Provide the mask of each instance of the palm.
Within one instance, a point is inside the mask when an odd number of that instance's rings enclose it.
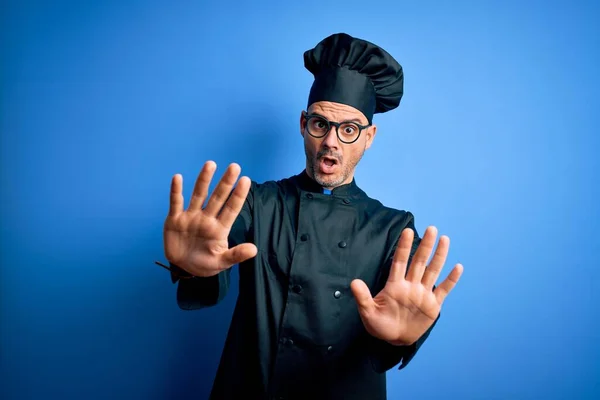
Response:
[[[242,207],[249,189],[249,183],[247,178],[240,179],[236,188],[231,192],[239,173],[239,167],[233,163],[228,169],[203,208],[201,208],[208,196],[208,188],[214,172],[214,164],[209,162],[204,167],[197,180],[188,210],[183,211],[182,181],[180,176],[175,176],[172,181],[170,210],[164,224],[164,244],[166,259],[196,276],[212,276],[231,266],[255,255],[256,247],[252,244],[243,244],[230,249],[227,240],[231,227]]]
[[[216,225],[214,221],[203,219],[201,215],[191,215],[181,214],[180,216],[172,218],[168,217],[165,222],[164,233],[165,248],[167,258],[176,264],[187,265],[202,266],[212,269],[218,269],[218,258],[213,256],[222,254],[229,249],[227,239],[228,231],[222,227]]]
[[[443,236],[429,267],[425,266],[435,242],[435,228],[429,228],[426,232],[419,248],[416,252],[411,266],[406,274],[408,260],[414,235],[413,230],[405,230],[402,234],[392,264],[387,284],[373,299],[365,283],[357,279],[352,284],[352,288],[359,307],[359,312],[366,329],[371,335],[394,344],[412,344],[431,326],[439,314],[444,299],[458,281],[462,272],[462,266],[458,263],[448,277],[437,287],[433,289],[434,284],[440,273],[448,251],[449,239]]]

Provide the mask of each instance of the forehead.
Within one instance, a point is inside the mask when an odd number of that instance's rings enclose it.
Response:
[[[351,120],[355,119],[366,125],[368,123],[367,119],[363,113],[355,108],[347,105],[338,103],[321,101],[322,102],[316,102],[311,105],[308,110],[308,114],[315,113],[321,115],[330,120],[335,121]]]

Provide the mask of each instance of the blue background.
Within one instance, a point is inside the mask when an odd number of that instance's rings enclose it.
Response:
[[[182,173],[186,198],[204,160],[215,159],[221,173],[228,163],[237,161],[253,180],[279,179],[302,171],[304,156],[298,123],[313,77],[303,68],[302,53],[327,35],[341,31],[375,42],[391,52],[405,67],[405,96],[398,110],[375,118],[380,133],[358,168],[357,182],[367,193],[390,206],[413,211],[419,232],[432,223],[452,240],[448,266],[460,261],[466,268],[462,279],[445,304],[441,321],[408,369],[389,372],[389,399],[560,399],[591,398],[600,393],[598,232],[599,214],[599,88],[600,11],[593,1],[453,2],[283,2],[3,1],[1,16],[1,300],[1,399],[206,398],[215,373],[236,296],[237,285],[220,306],[195,313],[178,310],[168,272],[152,263],[164,259],[161,228],[167,211],[170,177]]]

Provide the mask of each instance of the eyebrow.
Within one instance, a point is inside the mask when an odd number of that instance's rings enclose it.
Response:
[[[341,121],[340,122],[340,123],[347,122],[354,122],[362,126],[364,125],[362,121],[357,118],[351,118],[353,119],[348,119]],[[328,118],[318,113],[314,113],[314,112],[308,115],[313,115],[318,116],[324,119],[329,120]]]
[[[363,125],[363,122],[360,120],[356,118],[353,118],[353,119],[342,121],[345,122],[355,122],[360,125]]]

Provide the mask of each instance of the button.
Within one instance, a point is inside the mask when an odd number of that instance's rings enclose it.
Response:
[[[348,199],[343,199],[343,203],[346,204],[350,204],[350,200]]]
[[[313,194],[311,193],[307,193],[306,196],[308,199],[312,199],[313,198]]]
[[[338,244],[339,247],[341,248],[345,248],[347,245],[345,241],[340,241]]]
[[[280,343],[284,345],[293,345],[294,343],[292,339],[286,338],[284,337],[280,339]]]
[[[341,292],[339,291],[335,291],[334,293],[334,297],[337,299],[339,299],[341,296]]]
[[[300,238],[302,242],[303,241],[307,241],[309,238],[310,237],[306,234],[302,234]]]
[[[301,293],[302,291],[302,286],[298,285],[294,285],[292,288],[293,292],[297,294]]]

